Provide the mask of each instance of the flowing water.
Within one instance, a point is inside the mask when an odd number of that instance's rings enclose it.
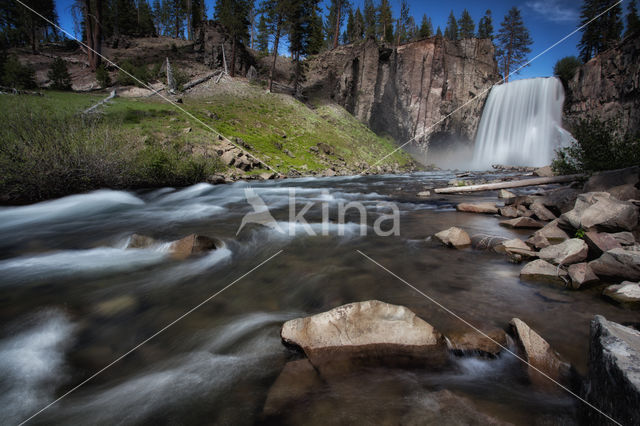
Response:
[[[536,78],[520,80],[496,86],[491,91],[486,103],[476,137],[473,159],[473,167],[479,170],[489,169],[495,164],[514,166],[544,166],[551,163],[556,149],[569,143],[572,137],[562,126],[562,110],[564,99],[564,90],[559,78]]]
[[[508,263],[502,256],[487,251],[445,249],[428,238],[436,232],[457,224],[470,232],[524,238],[527,233],[500,228],[497,217],[455,212],[456,196],[420,200],[414,195],[426,187],[445,184],[454,175],[445,172],[387,176],[312,178],[255,183],[252,188],[266,203],[281,227],[298,231],[296,235],[285,235],[272,228],[249,224],[236,236],[242,217],[253,209],[245,201],[246,182],[217,186],[202,184],[179,190],[169,189],[141,192],[98,191],[29,206],[0,209],[0,424],[19,423],[278,251],[282,253],[33,419],[34,424],[258,424],[269,389],[286,362],[300,356],[280,343],[279,328],[288,319],[324,311],[345,303],[374,299],[407,306],[443,333],[466,330],[466,326],[360,255],[359,249],[480,328],[505,328],[511,318],[519,317],[540,333],[581,373],[585,373],[590,319],[596,313],[621,322],[634,320],[634,314],[603,301],[597,289],[573,292],[556,287],[519,281],[520,266]],[[496,360],[457,358],[447,371],[403,371],[388,369],[353,374],[354,386],[320,389],[322,404],[304,406],[304,423],[326,424],[328,417],[342,423],[400,424],[401,413],[414,412],[419,417],[438,406],[431,392],[444,389],[470,399],[477,408],[501,420],[521,424],[574,423],[577,401],[564,392],[538,390],[527,383],[524,366],[505,354]],[[225,246],[206,255],[179,261],[168,256],[165,243],[194,232],[223,239]],[[400,236],[374,236],[374,221],[389,212],[380,202],[395,202],[400,210]],[[361,236],[357,211],[348,211],[344,230],[336,223],[338,202],[360,201],[367,207],[367,236]],[[295,188],[297,212],[308,202],[316,203],[305,216],[318,236],[307,235],[303,226],[289,223],[289,194]],[[153,236],[161,243],[146,249],[124,249],[133,232]],[[329,211],[328,235],[321,235],[323,204]],[[456,412],[435,419],[440,423],[455,423]],[[464,197],[475,200],[494,199],[485,194]]]

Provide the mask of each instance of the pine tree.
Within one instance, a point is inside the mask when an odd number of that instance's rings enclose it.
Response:
[[[439,25],[437,28],[436,35],[436,37],[438,37],[442,38],[443,36],[442,30],[441,29]]]
[[[636,0],[631,0],[628,5],[627,24],[627,28],[625,33],[625,37],[630,35],[640,30],[640,19],[638,15],[638,10],[636,4]]]
[[[388,0],[381,0],[378,12],[378,18],[377,20],[379,27],[378,33],[382,42],[383,41],[390,43],[394,42],[393,41],[393,18],[391,8]]]
[[[452,10],[451,10],[448,20],[447,26],[444,33],[444,37],[451,40],[456,40],[459,38],[459,34],[458,25],[455,17]]]
[[[259,23],[257,29],[256,48],[261,54],[267,55],[269,46],[269,34],[266,20],[263,14],[260,15]]]
[[[621,17],[622,13],[622,9],[620,5],[616,4],[616,0],[585,0],[581,10],[581,25],[586,25],[583,29],[583,34],[578,46],[580,50],[580,56],[583,62],[586,62],[594,56],[610,47],[620,40],[622,32],[624,26]],[[591,21],[602,13],[604,14],[591,23]],[[604,12],[611,7],[609,11],[605,13]]]
[[[231,72],[231,77],[235,77],[235,65],[236,61],[237,45],[248,39],[249,21],[248,16],[253,3],[249,0],[217,0],[215,7],[215,17],[225,29],[230,38],[232,43]]]
[[[53,62],[49,71],[48,72],[48,78],[52,81],[50,88],[57,90],[71,90],[71,76],[68,71],[67,66],[65,62],[61,57],[57,57]]]
[[[318,5],[312,10],[310,19],[311,23],[310,33],[308,45],[308,54],[314,55],[320,53],[322,50],[324,45],[323,26],[323,20],[321,15],[319,12],[319,7]]]
[[[396,44],[400,44],[408,41],[409,37],[408,32],[410,13],[409,6],[406,0],[401,0],[401,9],[400,16],[398,19],[396,27]]]
[[[522,66],[526,62],[527,56],[531,51],[529,46],[533,43],[528,30],[525,26],[521,17],[520,11],[516,6],[509,10],[502,23],[497,37],[498,49],[496,53],[499,68],[503,75],[506,83],[508,82],[510,74],[516,69]]]
[[[327,20],[326,36],[328,48],[334,49],[339,45],[340,32],[345,19],[346,11],[350,9],[349,0],[331,0],[329,8],[329,12]]]
[[[376,8],[372,0],[364,0],[364,21],[365,33],[366,37],[373,37],[377,38],[378,34],[377,27]]]
[[[460,20],[458,21],[459,27],[459,37],[463,39],[469,38],[473,38],[475,34],[475,24],[472,18],[467,9],[464,9],[461,16]]]
[[[347,24],[346,31],[345,31],[343,39],[345,44],[349,44],[355,42],[355,21],[354,14],[352,9],[350,9],[348,13]]]
[[[319,0],[290,0],[286,18],[288,32],[289,44],[294,68],[293,83],[296,96],[300,95],[300,83],[304,80],[305,68],[302,59],[308,52],[309,43],[312,32],[313,15],[312,11],[316,9]]]
[[[0,39],[9,46],[25,46],[30,45],[33,52],[36,52],[41,42],[49,41],[57,36],[57,29],[41,18],[18,3],[10,0],[0,1]],[[25,4],[57,25],[58,17],[56,10],[54,0],[22,0]]]
[[[431,37],[433,34],[433,28],[432,24],[431,19],[426,16],[424,13],[419,31],[419,38],[423,39],[426,38]]]
[[[359,7],[358,7],[355,13],[355,22],[354,31],[356,39],[357,40],[362,40],[364,36],[365,30],[365,25],[364,18]]]
[[[288,1],[282,0],[264,0],[261,7],[264,12],[269,33],[273,35],[274,39],[272,51],[273,57],[269,78],[268,90],[272,91],[275,72],[276,62],[279,50],[279,45],[284,28],[283,28],[286,21]]]
[[[418,28],[415,22],[415,20],[413,16],[409,16],[407,23],[407,37],[408,41],[413,41],[417,39],[418,37]]]
[[[477,38],[482,39],[489,39],[494,40],[494,29],[492,23],[491,10],[487,10],[484,15],[479,22],[478,29]]]

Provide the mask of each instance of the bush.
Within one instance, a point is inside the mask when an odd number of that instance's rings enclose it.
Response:
[[[640,135],[627,134],[623,136],[619,136],[617,131],[618,127],[617,120],[602,121],[598,119],[580,120],[573,128],[572,134],[576,138],[568,147],[557,150],[552,166],[555,172],[561,174],[569,174],[622,168],[640,164]]]
[[[0,76],[0,81],[2,85],[17,89],[32,89],[37,88],[35,80],[35,70],[30,66],[21,64],[17,57],[13,56],[8,56],[4,62],[2,72]]]
[[[96,70],[96,79],[101,88],[106,88],[110,86],[111,86],[112,82],[110,76],[110,75],[106,68],[102,63]]]
[[[118,73],[117,78],[117,83],[122,86],[131,85],[135,85],[139,87],[146,87],[145,85],[149,79],[149,74],[146,65],[136,65],[129,61],[127,59],[119,65],[121,69]]]
[[[50,88],[58,90],[71,90],[71,77],[68,71],[67,66],[65,62],[61,57],[57,57],[53,62],[48,72],[48,78],[52,81]]]
[[[565,88],[568,86],[568,82],[573,78],[577,70],[582,64],[582,63],[577,57],[573,56],[569,56],[561,59],[557,61],[554,67],[554,75],[559,78],[562,82]]]

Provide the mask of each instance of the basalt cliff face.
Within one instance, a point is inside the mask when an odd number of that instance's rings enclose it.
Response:
[[[342,46],[312,59],[309,64],[308,78],[305,88],[306,95],[312,98],[328,98],[341,105],[376,132],[388,134],[401,143],[414,138],[419,143],[456,140],[468,143],[473,140],[481,117],[483,106],[491,86],[501,80],[494,57],[494,47],[490,40],[468,39],[451,42],[438,36],[392,48],[378,44],[375,40],[371,39],[352,45]]]
[[[593,58],[579,68],[574,77],[568,84],[567,96],[565,104],[565,119],[569,125],[577,120],[595,117],[602,119],[618,119],[621,132],[630,131],[634,133],[640,132],[640,31],[625,38],[618,46],[608,50]]]

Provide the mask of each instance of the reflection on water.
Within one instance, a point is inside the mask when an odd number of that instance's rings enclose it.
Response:
[[[289,221],[289,190],[295,187],[297,211],[308,203],[316,203],[305,216],[313,230],[321,231],[322,203],[327,203],[331,220],[328,235],[309,236],[302,229],[293,236],[252,224],[235,237],[243,215],[253,210],[244,200],[245,182],[221,186],[202,184],[180,190],[166,189],[136,193],[100,191],[25,207],[0,208],[0,352],[0,423],[19,422],[283,248],[284,252],[33,420],[37,423],[100,424],[250,424],[259,422],[267,392],[287,361],[300,356],[280,344],[279,327],[288,319],[325,310],[349,302],[374,299],[407,306],[444,333],[466,329],[464,325],[355,252],[361,250],[480,328],[503,327],[515,316],[531,325],[580,371],[585,372],[590,318],[596,313],[618,321],[630,321],[633,314],[602,301],[597,289],[577,292],[519,281],[519,266],[507,263],[501,256],[484,251],[443,249],[427,237],[454,224],[474,233],[524,237],[527,233],[501,228],[496,217],[455,212],[456,196],[417,199],[416,193],[454,177],[447,173],[419,173],[398,176],[313,178],[255,183],[251,186],[269,206],[276,221],[285,230],[302,226]],[[443,423],[454,422],[447,412],[435,410],[443,389],[471,399],[479,409],[504,421],[527,424],[559,417],[571,424],[576,402],[563,394],[541,394],[528,384],[521,364],[505,354],[497,360],[455,359],[451,369],[443,372],[370,371],[344,378],[344,384],[320,389],[314,404],[301,405],[307,423],[319,423],[328,408],[343,422],[380,423],[379,407],[385,407],[389,423],[402,423],[408,414],[430,413]],[[344,236],[338,233],[337,206],[355,200],[366,205],[368,230],[386,210],[376,207],[379,202],[392,201],[400,208],[400,236],[360,235],[358,211],[347,212]],[[180,262],[167,256],[165,244],[192,233],[222,238],[225,248]],[[148,249],[124,250],[125,242],[133,232],[151,236],[161,243]],[[464,197],[485,200],[485,194]]]

